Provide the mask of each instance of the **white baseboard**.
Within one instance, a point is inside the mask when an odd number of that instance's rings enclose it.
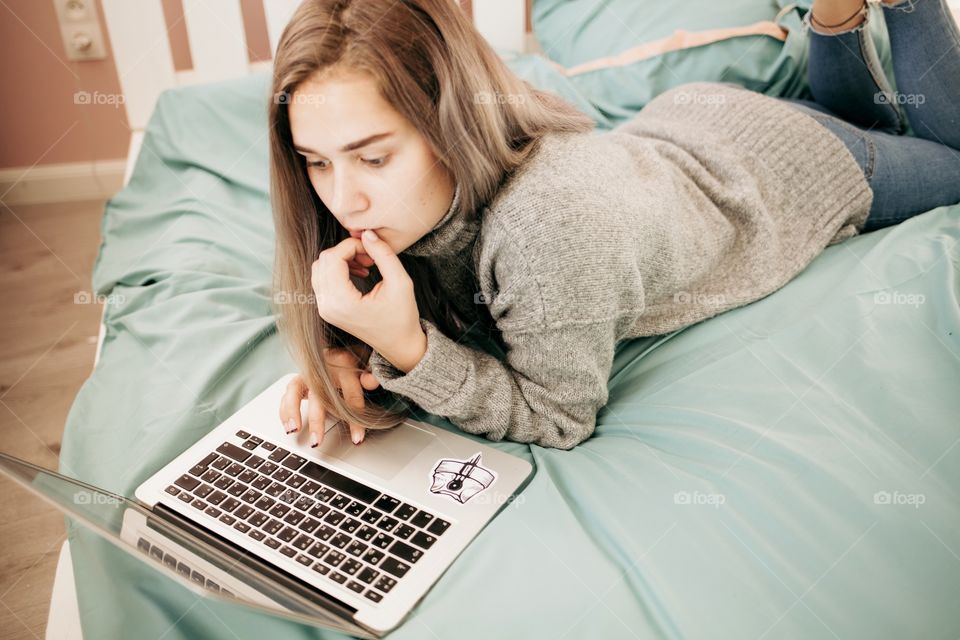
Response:
[[[77,201],[110,198],[123,186],[126,160],[119,158],[110,160],[42,165],[31,167],[0,169],[0,200],[7,206]]]

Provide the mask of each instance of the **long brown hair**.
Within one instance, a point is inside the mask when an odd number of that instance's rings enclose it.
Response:
[[[327,410],[344,420],[374,429],[395,426],[407,413],[398,402],[366,402],[362,413],[351,409],[341,397],[324,357],[324,349],[350,347],[360,354],[363,367],[371,351],[350,334],[322,320],[313,301],[311,266],[321,252],[349,236],[312,189],[303,158],[293,148],[288,111],[289,100],[300,84],[317,74],[337,68],[371,75],[384,99],[419,130],[460,189],[462,211],[474,215],[493,198],[502,180],[522,163],[542,136],[551,132],[585,132],[593,128],[592,120],[555,95],[536,89],[512,73],[453,0],[304,0],[281,35],[274,61],[271,103],[269,109],[271,199],[276,233],[273,310],[306,384]],[[451,302],[438,298],[435,276],[424,258],[401,253],[400,260],[413,281],[420,316],[432,320],[445,335],[459,339]]]

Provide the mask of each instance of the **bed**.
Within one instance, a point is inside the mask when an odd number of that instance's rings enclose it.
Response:
[[[675,333],[620,343],[594,437],[569,452],[504,441],[493,445],[528,459],[536,468],[530,484],[473,542],[391,637],[684,638],[957,638],[960,630],[960,393],[960,202],[830,247],[790,284],[762,300]],[[66,425],[60,470],[129,497],[139,483],[286,372],[296,370],[275,327],[269,307],[273,236],[267,187],[266,114],[269,68],[257,68],[233,78],[163,90],[151,108],[127,185],[106,206],[92,289],[106,298],[96,366],[73,403]],[[624,89],[632,83],[650,93],[685,80],[733,78],[773,95],[803,96],[802,4],[739,0],[722,11],[705,1],[687,17],[645,3],[654,16],[644,18],[635,1],[573,3],[543,0],[533,4],[533,30],[551,59],[521,51],[503,53],[517,74],[564,96],[607,129],[642,107],[643,95]],[[196,596],[69,522],[63,580],[76,582],[76,603],[85,636],[191,638],[334,638],[340,635]],[[647,49],[616,57],[630,48],[609,38],[611,20],[630,26],[625,37]],[[418,415],[439,427],[456,429],[440,416]],[[695,23],[685,37],[675,34],[691,15]],[[578,3],[584,10],[575,23],[567,13]]]

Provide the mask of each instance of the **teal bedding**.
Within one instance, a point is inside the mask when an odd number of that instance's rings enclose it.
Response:
[[[536,469],[526,489],[476,539],[393,634],[394,638],[597,637],[676,638],[957,638],[960,632],[960,393],[960,247],[960,205],[933,210],[900,225],[831,246],[797,278],[769,297],[674,334],[619,343],[610,382],[610,402],[599,414],[595,436],[569,452],[509,442],[492,444],[529,460]],[[294,366],[276,330],[269,304],[273,237],[268,195],[265,114],[268,76],[169,91],[160,98],[131,181],[106,207],[92,287],[107,298],[102,358],[76,398],[68,416],[60,471],[130,497],[138,484]],[[76,526],[69,529],[84,634],[89,638],[333,638],[339,635],[197,596]],[[419,415],[437,426],[456,429],[441,417]]]

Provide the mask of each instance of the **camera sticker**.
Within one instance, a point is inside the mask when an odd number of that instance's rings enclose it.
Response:
[[[481,466],[481,452],[467,460],[440,459],[433,470],[431,492],[449,496],[462,504],[491,486],[496,479],[496,474],[493,470]]]

